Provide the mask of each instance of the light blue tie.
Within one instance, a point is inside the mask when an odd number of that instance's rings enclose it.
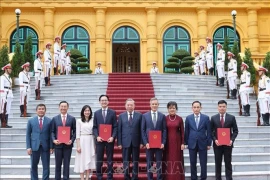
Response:
[[[156,126],[157,121],[156,118],[156,113],[153,113],[153,122],[155,128]]]
[[[199,122],[198,117],[197,115],[195,118],[195,119],[197,130],[198,128]]]

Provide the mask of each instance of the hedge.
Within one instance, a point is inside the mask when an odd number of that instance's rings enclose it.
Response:
[[[183,61],[194,60],[195,58],[191,56],[186,56],[188,57],[185,57],[181,60]]]
[[[187,56],[190,56],[190,53],[188,51],[181,49],[179,49],[175,51],[172,55],[172,57],[175,57],[181,60],[182,59]]]
[[[179,63],[179,59],[175,57],[171,57],[166,60],[169,62],[174,62]]]
[[[88,69],[84,69],[82,70],[78,70],[77,74],[91,74],[92,72],[92,70]]]
[[[164,65],[166,66],[164,67],[169,68],[179,68],[180,66],[180,64],[175,62],[170,62]]]
[[[81,52],[79,50],[75,49],[71,49],[70,51],[71,55],[71,59],[72,58],[76,59],[83,56]]]
[[[83,63],[79,63],[78,62],[77,67],[83,68],[81,67],[89,67],[89,64],[85,62]]]
[[[78,62],[88,62],[88,59],[85,57],[80,57],[76,59]]]
[[[192,74],[194,71],[195,70],[191,67],[185,67],[181,69],[181,73],[190,74]]]
[[[191,60],[185,60],[187,61],[182,61],[180,67],[182,68],[189,67],[190,67],[195,63]]]

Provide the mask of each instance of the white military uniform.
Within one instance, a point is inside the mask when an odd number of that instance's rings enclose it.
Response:
[[[31,93],[30,82],[30,77],[29,73],[25,71],[21,71],[19,74],[20,91],[20,105],[24,105],[24,99],[26,96],[26,102],[28,105],[29,98]]]
[[[237,61],[235,59],[231,58],[229,63],[228,64],[228,81],[230,89],[231,90],[236,89],[236,85],[237,71]]]
[[[54,45],[54,68],[58,67],[57,66],[57,65],[60,66],[60,53],[61,51],[59,43],[55,42]]]
[[[60,57],[61,61],[60,65],[61,69],[61,71],[59,72],[64,73],[65,68],[66,64],[66,53],[65,49],[62,49],[61,52]]]
[[[103,74],[104,73],[102,68],[100,67],[96,67],[95,70],[95,74]]]
[[[199,75],[199,56],[197,55],[194,60],[194,73],[195,75]]]
[[[48,77],[51,70],[51,63],[52,57],[49,49],[46,49],[44,52],[44,71],[45,71],[44,73],[45,77]]]
[[[207,46],[206,59],[208,71],[210,68],[213,68],[213,47],[212,43],[208,43]]]
[[[156,67],[152,67],[150,71],[151,74],[158,74],[159,73],[159,69]]]
[[[221,48],[218,52],[217,56],[217,60],[216,65],[217,66],[218,78],[223,78],[225,75],[224,71],[225,55],[225,51],[222,49]]]
[[[4,73],[0,78],[0,95],[1,101],[0,105],[1,111],[1,115],[4,111],[4,104],[7,103],[6,108],[6,115],[10,114],[11,104],[11,103],[13,99],[12,84],[12,80],[9,76],[8,74]]]
[[[240,87],[239,91],[241,99],[241,104],[244,106],[250,104],[249,97],[249,89],[251,76],[250,72],[249,72],[246,70],[245,69],[242,73],[241,77],[240,78]]]
[[[71,72],[71,63],[70,56],[66,56],[66,66],[65,64],[66,75],[69,75]]]
[[[200,51],[199,56],[199,62],[200,72],[201,74],[205,73],[205,68],[206,54],[205,50],[204,49]]]
[[[258,85],[259,95],[258,93],[258,98],[260,110],[260,113],[263,114],[270,113],[269,102],[268,103],[270,94],[269,94],[265,92],[270,92],[270,78],[265,75],[263,75],[260,79]]]
[[[42,89],[42,87],[44,76],[43,67],[42,69],[43,65],[43,64],[39,58],[37,58],[34,62],[35,79],[35,89],[38,89],[38,82],[40,79],[40,89]]]

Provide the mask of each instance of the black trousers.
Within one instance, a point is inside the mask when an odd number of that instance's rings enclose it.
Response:
[[[216,180],[220,180],[222,179],[221,177],[222,161],[224,155],[225,169],[226,180],[232,180],[232,163],[231,165],[232,157],[232,147],[225,146],[222,146],[218,147],[214,147],[215,161],[215,172]]]
[[[72,148],[67,148],[61,147],[63,148],[55,148],[55,180],[61,180],[61,168],[63,162],[63,180],[68,180],[69,178],[70,160],[71,158]]]
[[[138,164],[139,158],[140,146],[136,147],[133,146],[131,142],[131,144],[130,147],[124,148],[122,150],[123,162],[124,174],[125,180],[127,180],[131,179],[130,176],[129,167],[129,163],[132,157],[133,170],[132,171],[132,180],[138,180]]]
[[[96,162],[96,170],[97,178],[98,180],[102,180],[102,179],[103,174],[102,169],[104,154],[104,150],[106,146],[107,165],[108,169],[107,170],[107,179],[109,180],[113,180],[113,158],[114,146],[114,142],[110,143],[106,142],[99,142],[97,143],[96,144],[96,155],[97,153]]]

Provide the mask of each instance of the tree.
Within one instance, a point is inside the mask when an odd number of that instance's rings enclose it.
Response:
[[[250,81],[251,86],[255,85],[256,81],[256,70],[253,63],[253,58],[252,60],[251,55],[252,57],[251,52],[249,48],[245,48],[245,52],[244,63],[245,63],[249,66],[248,71],[250,72],[251,76],[251,83]]]
[[[239,53],[239,49],[238,44],[237,42],[234,42],[234,44],[231,50],[231,52],[236,56],[234,57],[237,62],[237,74],[240,79],[241,73],[242,75],[241,68],[242,61],[241,57]]]
[[[265,59],[263,63],[263,67],[267,69],[268,69],[268,71],[266,75],[269,77],[270,77],[270,51],[268,52],[267,53]]]
[[[227,36],[226,36],[224,40],[223,49],[225,52],[225,70],[229,69],[228,68],[229,59],[228,61],[228,59],[227,52],[230,51],[230,46],[229,48],[230,40]]]
[[[168,63],[167,63],[163,66],[167,68],[172,68],[172,70],[166,70],[166,73],[177,73],[179,72],[180,62],[179,64],[179,59],[175,57],[169,57],[171,58],[167,59]]]
[[[24,56],[24,63],[29,62],[31,66],[31,70],[33,70],[34,63],[34,59],[32,53],[32,47],[33,49],[32,42],[32,36],[28,36],[25,42],[24,47],[23,58]]]
[[[89,69],[89,62],[87,58],[83,56],[81,52],[79,50],[75,49],[71,49],[70,52],[71,56],[70,59],[71,57],[72,67],[72,73],[83,74],[92,73],[92,70]]]
[[[8,48],[7,44],[6,46],[5,44],[0,50],[0,68],[1,68],[7,64],[9,63]],[[1,76],[4,72],[5,71],[1,71],[1,75],[0,73]]]
[[[23,59],[23,54],[21,52],[21,45],[17,42],[16,41],[14,56],[13,56],[11,64],[12,64],[12,72],[11,76],[14,77],[18,77],[18,75],[21,69],[21,65],[24,64]]]
[[[192,66],[194,63],[193,61],[195,58],[191,56],[187,56],[182,59],[180,69],[181,69],[181,73],[190,74],[193,72],[194,72],[194,70]]]
[[[187,51],[183,49],[179,49],[175,51],[172,55],[172,57],[177,58],[180,60],[180,71],[181,73],[185,73],[189,74],[189,73],[193,72],[193,68],[191,67],[187,67],[189,66],[190,63],[186,62],[185,63],[183,62],[186,61],[193,61],[189,59],[184,60],[185,57],[188,57],[193,58],[191,57],[190,57],[190,53]],[[183,63],[184,63],[184,65],[182,65]],[[191,66],[192,66],[192,64],[190,65]]]

